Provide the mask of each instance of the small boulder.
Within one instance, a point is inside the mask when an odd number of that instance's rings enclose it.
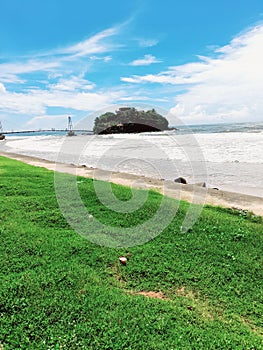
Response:
[[[179,177],[175,179],[174,182],[183,184],[187,184],[186,178],[185,180],[183,177]]]
[[[207,186],[205,182],[201,182],[199,183],[195,183],[195,186],[203,187],[206,188]]]

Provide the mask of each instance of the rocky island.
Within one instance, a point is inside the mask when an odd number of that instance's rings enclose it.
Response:
[[[130,107],[122,107],[114,113],[110,112],[105,113],[95,119],[94,126],[93,130],[95,134],[105,134],[128,133],[134,133],[149,132],[169,130],[168,123],[167,119],[159,114],[153,109],[146,111],[140,110],[139,112],[137,109]]]

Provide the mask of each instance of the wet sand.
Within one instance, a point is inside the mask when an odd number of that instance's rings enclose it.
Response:
[[[188,184],[184,185],[167,180],[159,180],[131,174],[117,172],[113,172],[82,166],[76,166],[72,164],[67,164],[57,163],[50,161],[33,157],[11,153],[0,152],[0,155],[9,158],[17,160],[34,166],[43,167],[50,170],[62,172],[80,176],[102,180],[135,188],[155,190],[170,197],[177,199],[181,199],[191,203],[202,204],[247,210],[251,211],[257,215],[263,216],[263,198],[249,195],[230,192]]]

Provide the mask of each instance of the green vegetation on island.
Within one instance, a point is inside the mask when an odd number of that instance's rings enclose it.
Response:
[[[119,108],[115,113],[111,112],[107,112],[103,114],[95,119],[94,126],[93,130],[95,134],[107,133],[134,132],[157,131],[161,131],[169,129],[167,119],[158,113],[154,109],[146,111],[140,110],[140,111],[134,108],[127,107]]]
[[[176,216],[169,226],[157,237],[146,244],[126,249],[101,247],[86,240],[72,230],[62,215],[58,206],[54,189],[54,172],[0,157],[1,213],[0,276],[1,280],[0,299],[0,348],[5,350],[86,349],[138,350],[191,349],[262,349],[262,280],[262,218],[241,211],[210,207],[205,207],[199,219],[189,232],[181,233],[180,228],[189,204],[182,202]],[[112,211],[101,203],[95,192],[93,180],[78,177],[78,188],[83,201],[94,217],[108,225],[123,227],[137,225],[153,215],[159,207],[161,195],[155,192],[149,192],[148,198],[142,207],[134,212],[125,214]],[[112,185],[113,192],[119,200],[126,201],[132,197],[131,189],[122,186]],[[135,293],[151,291],[159,293],[164,299],[152,298]],[[126,266],[120,264],[118,257],[129,252],[130,256]],[[72,175],[60,174],[66,180]],[[175,206],[172,198],[169,205]]]

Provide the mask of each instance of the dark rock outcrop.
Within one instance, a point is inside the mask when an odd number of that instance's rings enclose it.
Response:
[[[152,126],[143,124],[135,123],[121,123],[123,124],[114,125],[105,129],[98,133],[101,134],[111,134],[130,133],[136,133],[149,132],[153,132],[160,131],[160,129],[158,129]]]
[[[136,110],[135,108],[127,107],[122,107],[114,113],[110,112],[107,112],[98,117],[95,118],[93,130],[95,134],[103,134],[126,133],[136,133],[169,130],[168,121],[167,119],[155,111],[154,109],[146,111],[142,110]]]

